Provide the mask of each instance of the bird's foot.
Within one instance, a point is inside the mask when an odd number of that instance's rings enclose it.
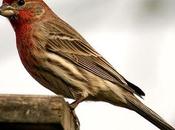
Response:
[[[77,104],[81,103],[84,99],[85,101],[85,97],[81,97],[79,98],[70,104],[69,104],[71,112],[75,121],[78,128],[80,127],[80,122],[75,112],[75,108],[79,105]]]
[[[72,115],[76,124],[76,128],[79,129],[80,127],[80,122],[77,115],[76,116],[75,110],[71,110]]]
[[[73,117],[73,119],[75,123],[76,126],[75,126],[77,130],[79,130],[80,126],[80,122],[78,118],[78,117],[75,112],[75,107],[78,105],[74,106],[76,105],[72,103],[70,105],[68,102],[68,104],[70,108],[70,112]]]

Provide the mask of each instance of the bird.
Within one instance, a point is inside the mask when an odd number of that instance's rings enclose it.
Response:
[[[3,0],[3,4],[0,8],[0,14],[9,20],[16,34],[16,45],[22,63],[31,76],[42,85],[56,94],[64,96],[66,98],[70,98],[75,100],[69,105],[73,111],[78,105],[80,103],[84,101],[102,101],[134,111],[139,114],[162,130],[175,130],[175,129],[161,117],[148,107],[142,103],[139,97],[141,98],[146,95],[141,89],[126,79],[116,71],[114,67],[85,40],[77,31],[53,12],[43,0]]]

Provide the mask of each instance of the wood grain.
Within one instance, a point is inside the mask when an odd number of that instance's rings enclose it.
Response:
[[[59,96],[48,96],[28,95],[0,95],[0,129],[3,130],[10,130],[8,129],[17,130],[79,130],[69,108],[68,104],[65,101],[63,97]]]

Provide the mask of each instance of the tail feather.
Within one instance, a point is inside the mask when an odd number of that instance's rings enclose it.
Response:
[[[148,120],[156,126],[161,130],[175,130],[174,128],[165,121],[161,118],[163,117],[161,117],[152,110],[142,103],[137,99],[134,97],[126,97],[127,101],[128,101],[128,105],[131,107],[129,108],[135,111],[142,116]]]

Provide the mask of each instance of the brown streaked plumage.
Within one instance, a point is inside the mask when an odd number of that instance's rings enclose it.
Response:
[[[174,130],[174,128],[167,123],[158,115],[138,100],[134,95],[135,94],[141,97],[145,95],[143,91],[120,75],[101,55],[94,50],[84,38],[69,25],[62,20],[52,12],[46,4],[41,0],[4,0],[4,4],[0,9],[0,14],[6,17],[8,17],[16,33],[17,45],[18,50],[22,63],[30,74],[40,83],[47,88],[56,93],[76,100],[70,105],[73,109],[81,102],[85,100],[100,101],[108,102],[114,105],[124,107],[137,112],[162,130]]]
[[[35,41],[39,44],[49,53],[55,54],[65,58],[66,59],[80,67],[106,80],[108,80],[119,85],[127,90],[140,96],[142,96],[145,94],[140,89],[133,85],[132,87],[128,86],[127,81],[116,71],[114,69],[107,61],[90,46],[87,41],[82,38],[76,31],[71,28],[65,30],[65,28],[64,24],[59,24],[64,21],[59,20],[61,21],[57,25],[57,16],[55,20],[55,18],[51,19],[48,19],[44,22],[39,23],[37,24],[41,26],[36,26],[33,36],[38,40]],[[43,34],[42,35],[41,37],[38,33],[39,33]]]

